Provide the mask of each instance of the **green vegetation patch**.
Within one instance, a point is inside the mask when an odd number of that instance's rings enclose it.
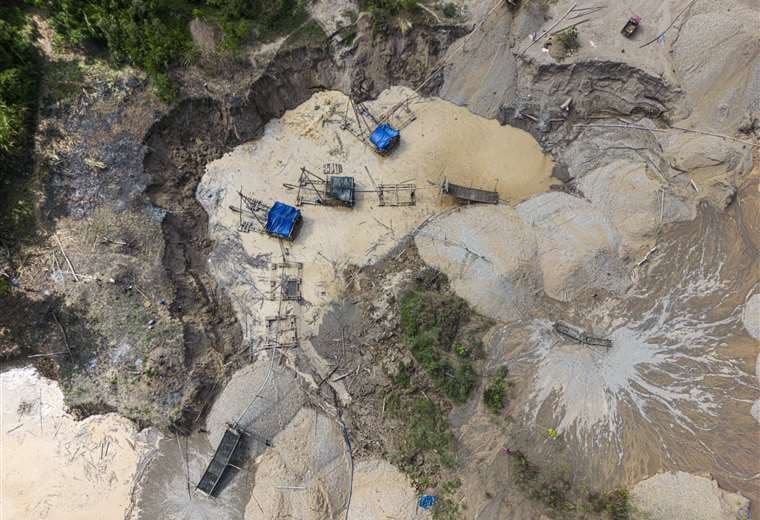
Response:
[[[145,70],[163,99],[171,100],[176,93],[167,73],[171,66],[192,61],[197,52],[193,45],[188,25],[195,16],[221,27],[222,32],[222,49],[233,50],[256,32],[260,37],[293,30],[308,18],[302,0],[129,0],[29,0],[31,4],[45,9],[61,43],[78,47],[90,41],[106,46],[115,65],[128,64]]]
[[[548,471],[542,470],[528,459],[521,451],[511,450],[509,454],[510,458],[510,473],[517,486],[531,498],[556,511],[585,513],[591,511],[601,514],[611,520],[628,520],[631,516],[631,510],[628,492],[624,489],[617,489],[604,493],[591,492],[578,490],[574,488],[568,475],[559,468],[553,467]]]
[[[484,404],[489,411],[495,414],[499,413],[503,410],[506,400],[506,392],[508,385],[507,379],[508,373],[507,366],[499,367],[497,374],[490,379],[485,388],[483,395]]]
[[[435,452],[447,466],[452,461],[450,452],[453,444],[453,437],[449,429],[446,412],[437,404],[430,399],[414,399],[403,411],[408,416],[406,434],[403,446],[407,459],[412,459],[415,455],[427,452]]]
[[[0,8],[0,240],[5,246],[13,245],[33,231],[35,222],[32,193],[29,184],[32,166],[31,155],[39,79],[39,59],[34,43],[34,28],[28,16],[16,8]]]
[[[558,40],[563,46],[566,51],[571,52],[578,49],[580,46],[580,42],[577,28],[571,27],[561,32],[557,37]]]
[[[360,7],[371,14],[373,21],[373,25],[375,29],[386,28],[394,18],[404,15],[411,15],[416,13],[419,9],[418,0],[361,0]]]
[[[430,378],[437,390],[456,403],[461,403],[467,400],[476,384],[477,376],[469,353],[479,348],[476,342],[470,339],[470,344],[456,341],[460,333],[460,329],[469,319],[471,313],[465,301],[448,291],[440,291],[418,288],[407,290],[400,298],[400,317],[405,342],[415,360]]]

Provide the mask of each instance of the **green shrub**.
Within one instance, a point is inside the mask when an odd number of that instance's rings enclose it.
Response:
[[[561,32],[557,37],[558,40],[563,46],[567,51],[574,51],[580,47],[580,40],[579,40],[577,28],[572,27],[568,29]]]
[[[34,224],[34,213],[29,183],[31,168],[32,137],[35,124],[36,103],[39,85],[39,59],[34,43],[33,27],[28,16],[15,8],[0,8],[0,240],[5,245],[11,245],[32,231]]]
[[[47,10],[51,24],[62,42],[74,46],[90,41],[106,46],[114,64],[129,64],[146,70],[162,98],[171,99],[176,93],[169,83],[167,73],[171,66],[192,61],[194,51],[189,31],[189,23],[193,17],[201,17],[219,26],[222,31],[222,49],[234,50],[256,30],[262,35],[293,29],[305,21],[307,15],[301,0],[80,0],[28,0],[32,3]]]
[[[454,347],[454,341],[470,310],[462,299],[450,293],[412,289],[402,295],[400,305],[400,317],[406,343],[415,360],[431,378],[436,388],[453,401],[459,403],[466,401],[476,384],[477,376],[470,360],[461,356],[460,352],[467,349],[457,342],[458,347]],[[453,349],[460,358],[450,355]]]
[[[371,14],[373,19],[373,24],[376,29],[387,27],[392,19],[404,14],[412,14],[418,10],[418,0],[362,0],[359,5]]]
[[[504,407],[506,398],[505,394],[507,386],[507,378],[508,372],[507,367],[500,367],[500,368],[496,376],[489,381],[483,393],[483,399],[486,406],[489,411],[495,414],[500,413]]]
[[[452,459],[450,454],[453,443],[453,436],[450,430],[446,413],[434,401],[423,398],[418,398],[405,405],[403,412],[405,418],[406,428],[402,444],[402,456],[408,461],[412,461],[417,455],[429,453],[436,453],[445,464],[450,465]]]
[[[398,371],[393,380],[396,385],[402,388],[406,388],[410,386],[411,382],[411,378],[414,371],[412,363],[406,363],[402,362],[399,366]]]
[[[550,466],[548,472],[543,472],[520,451],[516,450],[508,450],[511,476],[518,487],[531,498],[557,511],[572,511],[583,512],[591,510],[604,515],[610,520],[629,520],[631,513],[629,502],[629,495],[626,489],[616,489],[603,494],[578,490],[573,488],[568,474]]]
[[[442,11],[445,17],[450,18],[456,18],[459,14],[459,8],[454,2],[449,2],[443,5]]]

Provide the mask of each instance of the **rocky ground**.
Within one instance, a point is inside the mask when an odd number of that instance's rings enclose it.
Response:
[[[757,335],[758,132],[760,128],[760,44],[757,6],[749,0],[714,3],[641,2],[635,13],[621,3],[585,14],[568,1],[507,3],[463,2],[454,20],[438,11],[375,32],[367,14],[359,17],[353,38],[293,35],[247,52],[243,60],[216,59],[213,30],[198,24],[192,31],[204,59],[174,73],[183,93],[171,107],[158,100],[136,70],[113,71],[97,60],[52,50],[44,20],[39,19],[47,71],[36,149],[41,228],[38,243],[5,263],[15,288],[0,302],[0,353],[7,362],[33,363],[40,374],[58,380],[69,412],[32,369],[8,366],[2,381],[5,396],[25,377],[46,392],[3,401],[3,436],[20,451],[49,450],[86,428],[86,450],[72,455],[88,479],[103,485],[97,498],[65,488],[89,509],[135,518],[227,518],[339,518],[349,504],[353,516],[415,518],[414,498],[424,490],[451,499],[465,518],[557,516],[515,483],[515,470],[503,448],[522,450],[543,468],[577,467],[568,480],[575,486],[629,487],[640,514],[657,518],[749,515],[746,503],[705,478],[685,474],[709,471],[727,489],[759,500],[757,459]],[[506,411],[495,419],[482,407],[482,382],[465,405],[443,405],[456,440],[457,472],[421,461],[416,471],[395,458],[404,421],[384,417],[399,362],[410,361],[398,329],[397,297],[428,265],[445,274],[452,290],[496,326],[483,338],[487,354],[476,363],[485,377],[505,364],[515,376]],[[304,241],[281,247],[237,232],[230,206],[239,187],[292,202],[294,194],[280,185],[295,180],[301,165],[318,170],[323,162],[340,162],[365,185],[414,178],[420,188],[420,205],[397,213],[362,203],[341,226],[304,229]],[[364,159],[361,145],[339,126],[343,94],[377,99],[377,111],[410,92],[387,87],[420,85],[423,96],[407,131],[397,157]],[[302,334],[297,349],[262,349],[262,318],[273,310],[266,267],[276,257],[304,263],[304,306],[295,312]],[[218,501],[197,498],[191,490],[228,422],[239,417],[254,435]],[[458,208],[431,194],[442,176],[497,186],[504,204]],[[558,318],[570,318],[622,346],[606,355],[560,344],[544,331]],[[58,503],[47,492],[11,502],[20,517],[53,518]],[[531,35],[585,20],[578,28],[580,48],[568,51],[557,36],[532,44]],[[333,34],[345,4],[319,1],[310,10],[326,34]],[[642,16],[642,28],[630,41],[618,29],[633,13]],[[115,432],[112,452],[94,460],[103,427]],[[50,439],[43,402],[51,402],[60,427]],[[315,223],[326,224],[338,209],[309,207]],[[353,225],[362,231],[346,244],[340,239]],[[30,419],[38,398],[40,435]],[[659,494],[663,481],[680,492]],[[40,479],[14,470],[15,479]]]

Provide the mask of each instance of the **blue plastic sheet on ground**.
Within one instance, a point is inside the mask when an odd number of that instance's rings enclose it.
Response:
[[[420,497],[418,502],[418,506],[423,509],[428,510],[432,508],[435,504],[437,500],[437,496],[424,495]]]
[[[300,211],[292,206],[279,202],[275,202],[268,213],[266,227],[266,233],[288,239],[291,238],[295,227],[301,217]]]
[[[399,140],[400,132],[387,123],[381,123],[370,136],[370,140],[375,146],[378,151],[382,153],[388,152]]]

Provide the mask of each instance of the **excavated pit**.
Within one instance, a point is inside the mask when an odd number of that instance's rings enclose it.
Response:
[[[757,447],[750,442],[755,423],[748,409],[760,401],[752,370],[757,348],[747,335],[757,329],[751,309],[757,300],[757,184],[743,182],[752,165],[746,146],[724,142],[717,160],[709,138],[574,126],[580,119],[624,116],[655,130],[689,112],[680,101],[681,91],[665,79],[627,64],[597,60],[591,63],[527,66],[504,85],[502,100],[488,89],[500,67],[492,66],[484,82],[458,84],[442,73],[429,84],[425,94],[440,91],[477,112],[524,129],[555,154],[555,176],[565,182],[560,192],[548,193],[548,178],[519,195],[495,184],[510,206],[452,208],[416,229],[436,205],[422,197],[420,214],[401,225],[392,218],[369,222],[364,253],[351,255],[329,244],[333,236],[308,233],[341,258],[309,259],[306,313],[299,318],[318,330],[319,311],[341,293],[342,268],[383,259],[412,230],[422,259],[449,275],[454,289],[480,312],[500,322],[490,338],[492,368],[507,363],[515,377],[517,393],[510,396],[509,413],[518,425],[509,441],[542,462],[547,459],[577,468],[575,479],[593,486],[602,475],[607,484],[628,486],[663,469],[713,472],[720,484],[757,499]],[[140,485],[129,518],[181,517],[268,518],[281,513],[335,517],[344,505],[348,466],[333,415],[353,394],[339,382],[329,382],[333,400],[305,399],[333,366],[309,345],[293,356],[259,357],[250,380],[243,377],[219,395],[220,384],[233,368],[244,364],[264,311],[249,304],[257,299],[252,281],[278,255],[294,258],[306,251],[298,246],[260,247],[259,238],[239,241],[231,215],[206,214],[234,201],[239,172],[271,136],[265,129],[302,104],[319,114],[313,100],[329,98],[333,88],[371,98],[395,83],[419,83],[462,28],[437,28],[379,40],[361,33],[349,66],[337,66],[328,49],[304,48],[281,53],[249,86],[220,100],[202,92],[177,104],[145,133],[144,185],[149,205],[167,212],[160,225],[164,240],[163,267],[176,292],[168,312],[181,323],[187,383],[181,389],[182,414],[172,425],[182,433],[200,428],[209,400],[218,395],[203,429],[179,443],[167,437],[153,454],[163,461],[137,476]],[[254,473],[238,472],[228,484],[222,502],[195,501],[189,493],[226,421],[245,410],[247,387],[258,382],[270,361],[279,383],[271,387],[270,403],[299,396],[262,431],[283,444],[279,450],[251,447],[248,470],[261,463],[262,482],[253,482]],[[477,497],[472,513],[498,517],[507,511],[505,469],[498,451],[505,435],[485,413],[476,397],[450,417],[464,452],[473,460],[462,465],[463,491]],[[366,516],[384,506],[373,499],[373,482],[386,481],[393,490],[392,507],[406,515],[412,485],[393,468],[369,459],[357,466],[358,503],[350,509]],[[560,344],[549,330],[554,319],[568,319],[613,340],[613,351],[605,354],[581,346]],[[230,176],[228,192],[200,182],[207,171]],[[292,174],[294,160],[282,160],[267,195],[277,197],[284,170]],[[576,106],[568,121],[558,124],[558,105],[570,95]],[[319,431],[326,441],[300,453],[297,440]],[[274,487],[305,484],[308,492],[292,501]],[[466,74],[471,63],[464,59],[447,72]],[[550,427],[559,431],[560,442],[548,442],[545,433]],[[472,89],[487,101],[469,103]],[[439,177],[421,174],[420,181],[438,183]],[[487,37],[468,51],[479,53]],[[500,472],[492,480],[481,467]],[[379,164],[370,163],[367,183]],[[706,245],[704,235],[721,238]],[[691,193],[694,178],[701,190]],[[405,179],[399,170],[389,177]],[[289,468],[290,455],[299,461]]]

